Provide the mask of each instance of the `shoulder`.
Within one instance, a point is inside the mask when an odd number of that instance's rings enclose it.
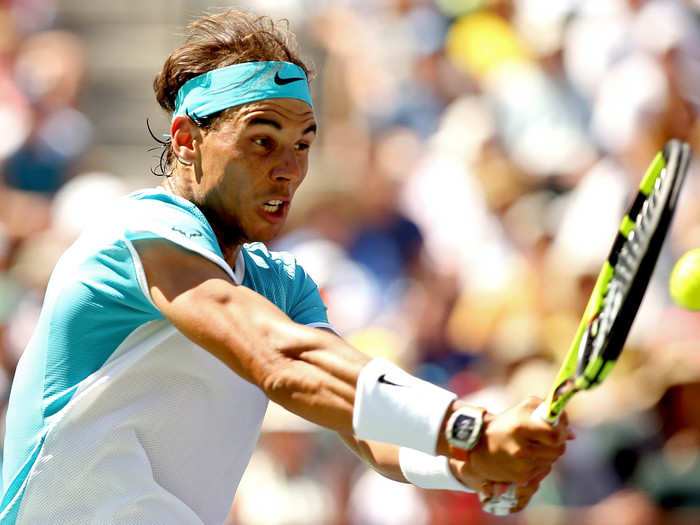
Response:
[[[207,222],[199,209],[193,203],[182,197],[170,193],[159,187],[151,188],[138,190],[126,196],[122,200],[122,210],[128,209],[138,214],[140,213],[181,214],[190,216],[195,220],[201,222]]]
[[[179,196],[172,194],[161,188],[152,188],[132,193],[123,200],[123,207],[117,219],[120,229],[129,241],[140,240],[146,238],[163,238],[189,250],[202,254],[213,254],[217,260],[223,257],[215,234],[206,218],[195,204]]]
[[[243,245],[243,251],[249,260],[248,263],[252,263],[255,267],[261,270],[267,269],[272,270],[284,277],[291,279],[295,279],[298,275],[304,273],[303,269],[296,260],[295,256],[288,252],[282,251],[270,251],[264,243],[257,242]]]
[[[245,273],[244,284],[267,298],[275,304],[293,320],[298,323],[332,329],[328,323],[325,306],[322,301],[318,287],[311,277],[298,262],[295,256],[288,252],[280,251],[270,251],[263,243],[250,243],[243,246],[242,252],[245,262]]]

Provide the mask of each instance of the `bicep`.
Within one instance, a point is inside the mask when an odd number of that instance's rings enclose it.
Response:
[[[183,293],[209,280],[221,280],[230,281],[224,270],[202,256],[177,245],[169,240],[154,238],[133,241],[146,277],[149,290],[156,305],[159,309],[167,309]]]
[[[259,362],[264,360],[265,354],[258,351],[259,358],[256,363],[248,359],[244,354],[251,351],[249,342],[254,339],[251,323],[233,323],[237,320],[266,316],[268,323],[284,323],[289,321],[283,313],[268,301],[251,290],[234,284],[223,269],[204,257],[163,239],[135,240],[134,245],[141,261],[152,301],[165,317],[187,337],[217,357],[245,379],[258,384],[261,371]]]

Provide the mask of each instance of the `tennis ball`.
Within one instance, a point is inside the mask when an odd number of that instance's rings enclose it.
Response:
[[[670,293],[674,301],[680,306],[690,310],[700,310],[700,248],[689,251],[678,260],[674,267],[670,277]]]

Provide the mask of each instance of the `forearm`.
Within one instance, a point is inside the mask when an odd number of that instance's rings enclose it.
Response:
[[[476,473],[468,461],[463,461],[451,458],[438,457],[380,442],[359,440],[355,435],[345,435],[341,434],[341,438],[351,450],[369,466],[381,475],[398,482],[412,483],[421,488],[467,491],[479,491],[487,481]]]
[[[361,459],[374,470],[386,477],[395,481],[404,483],[408,482],[401,470],[399,462],[399,447],[390,444],[372,441],[366,441],[358,439],[354,434],[340,434],[340,436],[344,443]]]
[[[332,333],[296,324],[268,301],[252,291],[238,287],[236,299],[226,303],[223,324],[230,329],[214,330],[216,334],[228,332],[222,350],[232,368],[261,388],[269,398],[293,412],[320,425],[335,430],[356,440],[364,458],[392,458],[375,464],[389,468],[391,479],[401,478],[395,451],[389,455],[379,443],[371,449],[354,435],[361,436],[365,443],[384,441],[393,445],[411,446],[414,441],[410,428],[403,428],[407,420],[396,421],[393,428],[404,434],[396,439],[381,439],[381,432],[364,435],[355,427],[362,419],[362,383],[404,402],[404,406],[389,403],[384,406],[377,404],[377,399],[364,394],[365,404],[364,411],[379,416],[380,425],[407,410],[419,413],[418,418],[433,420],[433,424],[420,423],[414,430],[425,435],[422,446],[412,446],[431,454],[450,455],[450,449],[445,436],[445,424],[452,412],[465,404],[453,394],[416,378],[386,363],[393,371],[380,366],[376,372],[368,370],[369,357],[354,348]],[[401,388],[380,383],[382,372],[386,370],[390,377],[403,375],[406,382]],[[215,341],[203,341],[211,347]],[[368,375],[360,382],[360,375]]]

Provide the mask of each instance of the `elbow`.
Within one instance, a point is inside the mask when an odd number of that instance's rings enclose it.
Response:
[[[290,365],[281,367],[268,374],[260,386],[267,397],[272,401],[301,417],[326,428],[347,433],[352,431],[351,421],[352,405],[333,393],[324,383],[322,379],[312,372],[297,369],[292,361]]]
[[[259,382],[260,387],[268,398],[273,401],[279,403],[279,399],[285,395],[282,394],[291,390],[288,378],[282,373],[280,373],[279,367],[274,363],[269,363],[269,365],[265,371],[263,376]]]
[[[309,377],[294,372],[295,364],[292,360],[281,358],[269,364],[260,385],[263,391],[269,399],[284,406],[293,404],[294,400],[308,399],[312,399],[318,395],[321,390],[321,385],[316,381]]]

